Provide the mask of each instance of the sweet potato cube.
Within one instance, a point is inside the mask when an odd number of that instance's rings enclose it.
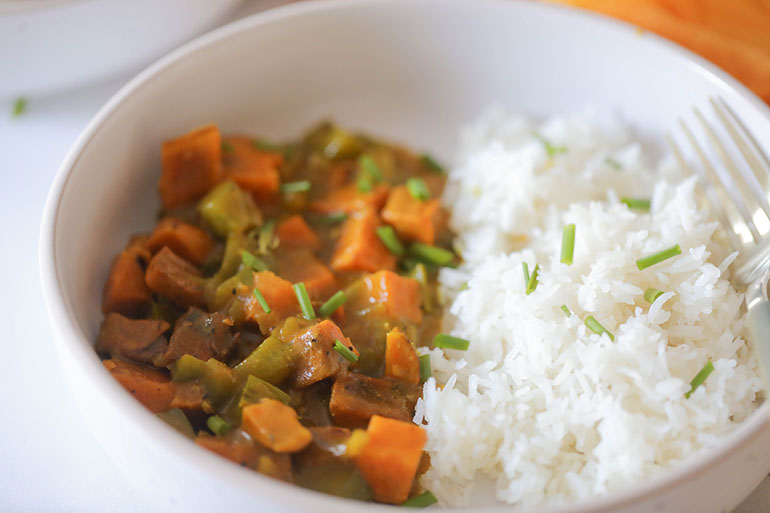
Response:
[[[280,177],[279,170],[283,163],[282,153],[261,151],[255,146],[251,138],[241,136],[225,137],[224,149],[222,157],[225,178],[233,181],[242,189],[250,192],[257,202],[266,202],[271,200],[275,197],[280,185]]]
[[[320,240],[317,234],[310,228],[301,215],[297,214],[283,220],[276,226],[276,234],[282,246],[290,248],[302,248],[315,251],[320,247]]]
[[[161,220],[156,226],[147,243],[150,250],[154,253],[164,247],[171,249],[174,253],[196,265],[200,266],[204,263],[215,245],[214,240],[203,230],[195,226],[176,219],[167,217]]]
[[[386,339],[385,362],[385,376],[411,384],[419,384],[420,378],[419,360],[416,351],[404,333],[398,328],[393,328],[387,335]]]
[[[310,431],[300,424],[295,410],[279,401],[271,399],[263,399],[257,404],[251,404],[244,407],[242,411],[242,427],[252,438],[271,450],[280,453],[292,453],[300,451],[312,441],[312,435]]]
[[[406,241],[416,241],[428,244],[434,244],[442,218],[441,208],[439,200],[435,198],[421,201],[413,197],[405,186],[398,186],[391,190],[386,204],[381,213],[383,220],[394,227],[399,236]]]
[[[337,291],[336,279],[333,274],[328,268],[309,252],[305,250],[301,250],[281,254],[277,264],[277,271],[279,275],[293,283],[304,282],[311,300],[316,301],[323,301],[329,297]]]
[[[165,208],[170,209],[193,201],[201,197],[221,179],[222,172],[221,159],[221,138],[217,125],[208,125],[192,131],[178,138],[164,142],[162,149],[162,171],[159,183],[159,191]]]
[[[294,371],[291,380],[293,386],[303,388],[322,380],[331,377],[348,368],[351,363],[333,348],[337,340],[357,356],[358,352],[349,339],[345,337],[339,327],[332,320],[324,320],[295,335],[291,343],[293,350],[297,358]]]
[[[383,206],[388,196],[389,187],[384,184],[378,184],[369,192],[360,192],[355,184],[350,184],[334,190],[323,198],[310,203],[309,210],[317,213],[328,214],[340,212],[351,214],[357,211],[369,208],[375,211],[379,211]]]
[[[247,467],[259,472],[284,481],[291,481],[292,476],[291,463],[289,455],[283,454],[277,454],[260,445],[255,443],[244,436],[233,433],[224,438],[216,437],[206,434],[200,434],[195,440],[196,444],[234,462],[239,465]]]
[[[151,259],[145,275],[145,281],[151,290],[167,298],[181,307],[194,306],[205,308],[204,289],[205,282],[197,268],[171,251],[168,247],[164,247]]]
[[[331,267],[337,271],[364,271],[373,272],[382,269],[395,269],[396,257],[389,251],[376,234],[376,230],[380,225],[379,217],[374,209],[368,208],[354,214],[346,220],[342,227],[340,236],[336,244],[335,251],[331,261]]]
[[[158,320],[142,319],[138,320],[125,317],[117,313],[112,312],[107,314],[101,326],[99,335],[96,342],[96,348],[98,352],[108,354],[113,357],[120,356],[143,363],[159,366],[163,356],[168,347],[168,341],[164,334],[170,327],[166,321]]]
[[[366,292],[370,297],[372,302],[378,303],[383,305],[387,314],[394,319],[404,320],[419,324],[422,320],[420,284],[414,279],[398,275],[391,271],[384,270],[362,277]]]
[[[151,292],[145,281],[145,268],[149,261],[151,256],[149,251],[140,244],[132,244],[113,260],[109,276],[104,288],[102,308],[104,313],[114,312],[133,317],[139,317],[147,313],[151,304]]]
[[[163,372],[121,360],[105,360],[103,363],[105,367],[120,384],[139,401],[152,412],[156,413],[168,410],[175,396],[175,384],[171,382],[168,376]]]
[[[356,464],[371,488],[375,501],[393,504],[401,504],[408,498],[423,452],[422,452],[428,437],[422,428],[410,422],[396,420],[379,416],[373,416],[367,429],[368,439],[361,452],[356,458]]]
[[[242,285],[239,296],[244,302],[246,321],[258,325],[262,333],[267,334],[283,320],[290,316],[298,314],[300,310],[299,304],[291,282],[279,277],[269,270],[254,273],[253,284],[250,288]],[[253,293],[254,288],[259,289],[270,309],[270,313],[265,312]]]
[[[359,373],[340,373],[333,383],[329,408],[335,424],[351,428],[365,427],[372,416],[377,415],[408,421],[413,417],[415,404],[421,393],[421,387],[386,378],[373,378]]]

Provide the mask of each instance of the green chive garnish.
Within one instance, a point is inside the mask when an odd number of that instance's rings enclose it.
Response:
[[[367,193],[372,191],[373,185],[372,180],[370,176],[364,173],[360,173],[357,180],[357,188],[360,192]]]
[[[229,432],[233,428],[230,424],[219,416],[217,415],[212,415],[207,419],[206,424],[209,429],[216,435],[223,436]]]
[[[328,215],[320,219],[323,223],[331,225],[338,224],[346,220],[348,216],[343,212],[337,212]]]
[[[631,209],[649,211],[651,206],[651,200],[647,199],[637,198],[631,198],[625,197],[621,198],[621,202],[628,206]]]
[[[420,356],[419,357],[420,383],[425,383],[430,376],[432,372],[431,367],[430,356],[428,353]]]
[[[242,256],[242,262],[245,267],[250,268],[254,270],[259,272],[267,270],[269,268],[265,262],[248,251],[242,250],[241,254]]]
[[[665,292],[662,291],[654,288],[648,288],[644,293],[644,298],[648,303],[652,303]]]
[[[336,351],[343,357],[349,361],[349,362],[354,363],[358,361],[359,357],[353,352],[351,348],[349,348],[342,344],[339,340],[335,340],[333,348]]]
[[[614,341],[614,335],[608,331],[592,316],[588,316],[584,322],[589,329],[595,333],[600,335],[604,333],[608,335],[611,341]]]
[[[392,226],[386,225],[376,228],[376,233],[379,238],[392,254],[399,256],[404,254],[405,249]]]
[[[530,276],[527,262],[522,262],[522,268],[525,287],[526,289],[526,287],[529,282]]]
[[[401,506],[406,507],[421,508],[425,508],[434,504],[438,502],[435,496],[430,491],[426,491],[419,495],[415,496],[408,500],[404,502]]]
[[[671,247],[654,254],[636,260],[636,263],[639,270],[643,270],[649,267],[668,259],[681,254],[681,247],[677,244]]]
[[[234,151],[234,147],[231,142],[226,141],[222,141],[221,144],[221,148],[222,152],[227,153],[231,153]]]
[[[561,257],[560,261],[570,266],[573,262],[576,224],[569,224],[564,227],[563,231],[561,251]]]
[[[306,192],[310,190],[311,186],[311,182],[308,180],[303,180],[299,181],[293,182],[288,182],[281,185],[280,189],[284,194],[288,194]]]
[[[382,172],[377,164],[371,155],[365,154],[359,157],[358,164],[360,169],[374,180],[378,182],[384,179]]]
[[[538,285],[539,265],[537,263],[532,273],[529,277],[527,284],[526,291],[526,295],[532,294]]]
[[[572,313],[569,308],[565,305],[563,305],[560,307],[567,317],[569,317],[573,314]]]
[[[540,134],[536,133],[533,135],[544,145],[546,152],[549,157],[553,157],[559,154],[566,153],[567,149],[566,146],[558,146],[554,145],[544,137]]]
[[[458,337],[451,336],[447,334],[437,334],[434,338],[433,343],[434,347],[461,350],[467,350],[469,346],[469,341]]]
[[[266,300],[261,292],[256,288],[253,291],[253,293],[260,305],[263,310],[266,314],[270,314],[271,310]]]
[[[622,165],[616,160],[610,157],[605,158],[605,163],[611,167],[618,171],[622,169]]]
[[[411,244],[408,251],[414,256],[424,261],[425,262],[441,266],[445,266],[451,264],[454,260],[455,255],[451,251],[438,247],[417,242]]]
[[[308,320],[312,320],[316,319],[316,316],[304,282],[293,284],[293,287],[304,317]]]
[[[260,140],[253,140],[252,143],[255,148],[262,151],[269,152],[279,152],[281,148],[277,145],[266,141]]]
[[[437,173],[444,174],[445,172],[444,168],[435,160],[431,156],[427,154],[423,154],[420,158],[421,158],[421,163],[432,171]]]
[[[686,398],[689,398],[694,391],[701,385],[703,384],[708,377],[714,370],[713,364],[710,359],[699,372],[695,376],[690,383],[691,387],[689,391],[685,395]]]
[[[347,299],[345,293],[341,290],[332,295],[320,308],[319,313],[321,317],[328,317],[342,305]]]
[[[25,113],[27,108],[27,101],[24,97],[19,97],[14,101],[12,109],[12,117],[16,118],[19,117]]]
[[[406,186],[411,196],[420,201],[425,201],[431,197],[430,192],[424,180],[420,178],[412,177],[407,180]]]

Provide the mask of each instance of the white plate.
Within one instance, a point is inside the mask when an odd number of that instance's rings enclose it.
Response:
[[[156,208],[160,142],[206,122],[217,122],[224,131],[246,130],[272,139],[295,136],[322,117],[331,116],[341,123],[434,152],[446,160],[453,156],[457,130],[493,101],[536,115],[574,112],[588,106],[614,111],[633,125],[640,135],[655,142],[692,103],[718,93],[756,134],[770,133],[770,114],[766,106],[734,80],[686,51],[627,25],[550,5],[502,0],[347,0],[296,4],[237,22],[192,42],[147,69],[110,100],[83,133],[65,161],[51,190],[42,226],[40,258],[44,288],[62,360],[94,431],[138,485],[193,511],[260,505],[260,509],[331,512],[391,509],[332,498],[264,478],[199,449],[144,410],[102,368],[92,346],[101,319],[100,294],[111,258],[131,233],[151,228]],[[770,471],[770,406],[765,405],[715,450],[655,480],[593,502],[559,509],[564,512],[614,512],[691,511],[714,513],[732,508]]]

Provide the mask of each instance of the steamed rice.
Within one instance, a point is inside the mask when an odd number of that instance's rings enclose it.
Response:
[[[497,110],[464,131],[458,165],[450,172],[444,199],[464,262],[458,269],[442,269],[439,278],[442,296],[447,306],[443,330],[471,341],[468,351],[430,350],[433,375],[424,386],[424,397],[418,404],[414,422],[425,420],[432,466],[421,481],[447,506],[468,505],[479,477],[494,480],[497,500],[523,507],[577,501],[624,487],[650,477],[715,444],[755,409],[762,384],[755,361],[743,338],[742,296],[729,281],[729,265],[736,255],[725,250],[717,225],[697,203],[694,180],[682,177],[670,160],[652,171],[643,161],[641,147],[619,129],[603,130],[583,118],[553,119],[539,125]],[[679,243],[683,254],[640,272],[635,259]],[[562,229],[568,223],[576,224],[574,264],[559,264]],[[539,286],[526,296],[521,262],[540,266]],[[715,372],[686,400],[690,381],[710,358]],[[623,197],[652,197],[651,212],[631,210],[619,201]],[[582,321],[592,314],[616,339],[587,330]],[[651,305],[644,301],[643,294],[650,286],[666,292]],[[564,304],[573,312],[569,318],[560,308]]]

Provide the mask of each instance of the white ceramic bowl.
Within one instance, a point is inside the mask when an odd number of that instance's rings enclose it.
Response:
[[[35,95],[70,88],[138,70],[181,43],[223,22],[225,17],[243,0],[0,0],[0,68],[2,72],[0,83],[0,98],[15,95]]]
[[[366,0],[295,4],[234,23],[184,46],[143,72],[110,100],[85,130],[64,162],[50,193],[42,225],[40,262],[45,293],[63,366],[93,430],[137,486],[185,511],[210,511],[255,504],[262,511],[360,512],[391,509],[324,496],[265,478],[200,449],[148,413],[108,375],[91,347],[101,320],[100,295],[111,258],[122,246],[129,234],[151,228],[158,203],[156,190],[160,142],[205,122],[217,122],[224,131],[245,130],[277,139],[294,136],[322,117],[331,116],[343,124],[434,152],[446,160],[452,157],[457,129],[494,101],[536,115],[574,112],[590,105],[616,112],[633,124],[640,135],[656,142],[691,102],[719,93],[755,133],[770,134],[770,113],[765,105],[727,75],[690,54],[649,34],[639,35],[633,27],[578,12],[535,3],[488,0]],[[592,502],[553,510],[567,513],[689,511],[716,513],[734,508],[770,470],[770,405],[765,404],[719,447],[654,480]]]

